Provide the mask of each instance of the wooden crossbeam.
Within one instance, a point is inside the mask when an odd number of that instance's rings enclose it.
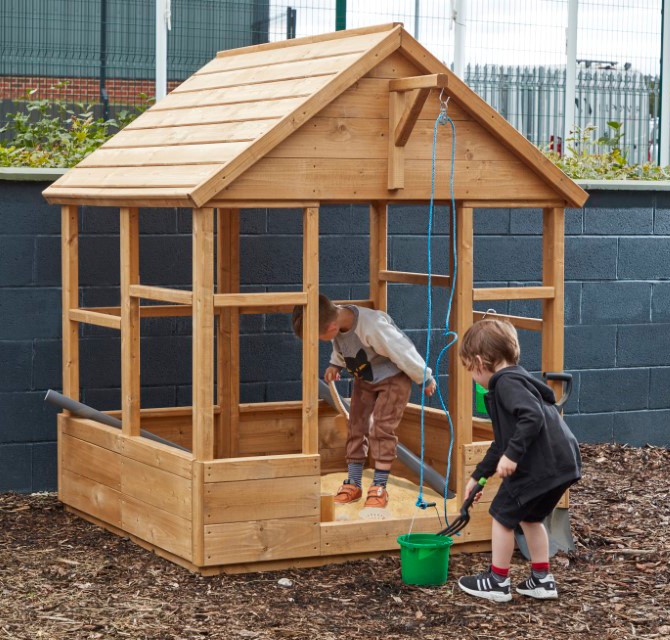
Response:
[[[543,319],[525,317],[495,313],[488,313],[477,311],[473,311],[473,319],[476,321],[483,319],[485,317],[506,320],[516,327],[519,328],[534,331],[542,331],[543,325]]]
[[[396,283],[417,284],[428,285],[428,274],[385,270],[379,272],[379,277],[381,281]],[[451,286],[451,277],[443,275],[431,275],[431,285],[436,286],[447,287]]]
[[[555,294],[555,290],[553,286],[536,286],[532,287],[510,287],[488,288],[477,288],[473,289],[473,301],[492,300],[510,300],[533,299],[552,299]]]
[[[136,284],[130,286],[130,296],[133,297],[154,300],[164,302],[170,302],[178,304],[192,305],[193,295],[191,291],[186,291],[168,288]]]
[[[270,306],[295,305],[304,305],[307,301],[307,294],[303,292],[275,292],[271,293],[251,293],[243,294],[239,293],[219,294],[214,294],[214,304],[215,308],[222,307],[239,307],[243,306],[249,309],[254,307],[259,308]]]
[[[69,319],[72,321],[106,327],[119,330],[121,329],[121,319],[120,315],[102,313],[89,309],[82,309],[78,308],[69,310]]]
[[[389,80],[389,91],[394,92],[405,92],[420,89],[447,88],[448,84],[448,79],[446,74],[439,73],[417,76]]]

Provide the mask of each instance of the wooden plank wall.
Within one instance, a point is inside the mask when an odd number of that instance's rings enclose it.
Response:
[[[319,455],[292,454],[286,455],[228,459],[202,463],[203,471],[204,564],[208,566],[315,556],[320,554],[320,513],[321,509]]]
[[[439,110],[438,91],[431,92],[405,148],[405,188],[397,191],[387,190],[388,154],[389,79],[424,74],[397,51],[338,97],[230,185],[220,196],[226,198],[308,198],[339,200],[347,197],[357,199],[424,199],[430,190],[432,143],[434,122]],[[555,197],[547,186],[465,112],[451,102],[447,111],[456,124],[457,136],[456,156],[457,172],[455,188],[457,199],[471,198],[484,199],[517,198],[521,192],[525,199]],[[449,198],[450,126],[440,130],[438,153],[440,164],[436,187],[438,198]]]
[[[190,561],[192,557],[192,525],[191,520],[192,462],[188,454],[150,441],[124,438],[116,429],[87,420],[72,418],[61,414],[58,418],[59,429],[58,440],[61,461],[59,499],[66,504],[180,557]]]

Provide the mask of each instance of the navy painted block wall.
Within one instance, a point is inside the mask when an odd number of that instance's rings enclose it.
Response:
[[[585,209],[566,211],[566,368],[575,374],[574,394],[567,408],[569,423],[581,441],[670,445],[670,192],[593,191]],[[46,204],[40,194],[47,184],[0,181],[0,490],[35,491],[56,488],[55,409],[42,403],[46,389],[61,387],[60,210]],[[475,213],[475,275],[478,287],[538,283],[541,277],[541,211],[482,209]],[[241,397],[243,402],[297,399],[300,395],[300,343],[292,336],[287,315],[244,316],[241,325]],[[295,290],[301,279],[301,218],[298,210],[275,211],[255,210],[242,213],[242,289],[249,292]],[[141,321],[142,405],[146,407],[191,404],[191,319],[164,318]],[[320,218],[322,291],[335,299],[368,297],[368,210],[364,205],[323,207]],[[112,209],[82,207],[80,219],[80,303],[84,306],[119,305],[118,214]],[[191,275],[190,212],[171,209],[141,211],[141,274],[143,283],[188,288]],[[81,400],[103,410],[120,407],[120,340],[116,331],[84,325],[81,331]],[[425,272],[425,234],[427,207],[393,206],[389,217],[389,265],[393,269]],[[390,285],[389,311],[421,350],[426,349],[426,290],[419,286]],[[446,272],[448,246],[446,209],[440,209],[435,226],[434,271]],[[533,372],[540,368],[539,336],[522,330],[522,363]],[[440,327],[446,310],[446,295],[436,288],[433,306],[432,354],[442,347]],[[493,302],[499,312],[538,316],[541,307],[537,301]],[[330,351],[324,344],[320,363],[325,367]],[[490,302],[476,305],[485,310]]]

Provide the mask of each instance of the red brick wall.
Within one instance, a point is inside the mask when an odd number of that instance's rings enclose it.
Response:
[[[39,92],[33,97],[41,99],[65,100],[75,102],[81,101],[89,103],[100,103],[100,87],[98,78],[62,78],[27,76],[0,76],[0,99],[16,100],[24,98],[27,92],[37,88]],[[153,81],[145,80],[131,80],[110,78],[105,82],[110,104],[135,104],[141,102],[140,93],[152,97],[155,92],[155,86]],[[179,85],[182,81],[169,81],[168,86],[168,92]],[[60,87],[54,87],[60,83],[67,83]]]

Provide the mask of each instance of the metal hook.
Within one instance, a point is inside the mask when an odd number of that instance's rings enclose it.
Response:
[[[482,320],[485,319],[488,314],[493,314],[497,315],[497,311],[494,309],[489,307],[482,317]]]

